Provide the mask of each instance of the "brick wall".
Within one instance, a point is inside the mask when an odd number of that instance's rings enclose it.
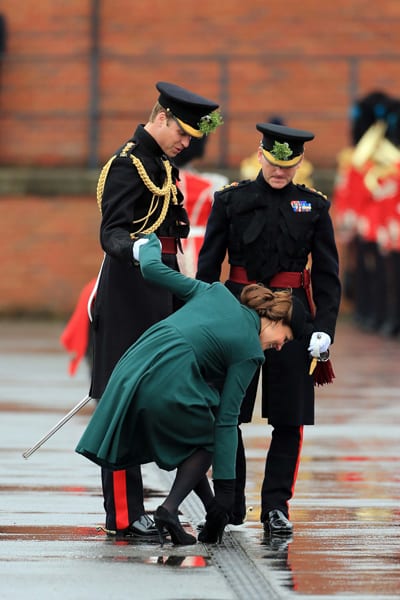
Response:
[[[210,141],[206,162],[234,168],[243,157],[251,153],[258,141],[254,123],[278,112],[291,124],[316,131],[317,139],[309,148],[309,158],[319,167],[333,166],[337,152],[348,142],[348,110],[353,98],[378,88],[400,98],[398,30],[400,22],[400,3],[394,0],[372,3],[367,0],[337,0],[333,3],[310,0],[288,0],[283,4],[259,0],[248,3],[238,0],[217,3],[206,0],[201,2],[130,0],[22,0],[2,0],[0,11],[5,16],[8,29],[8,46],[0,68],[1,135],[0,140],[0,164],[87,165],[90,160],[100,163],[131,133],[136,122],[145,120],[156,98],[154,82],[161,79],[175,81],[221,102],[226,124]]]
[[[46,198],[34,196],[3,196],[0,200],[1,211],[0,228],[2,273],[0,280],[0,314],[20,316],[29,313],[47,314],[57,316],[70,314],[80,291],[84,284],[97,275],[103,256],[98,240],[99,233],[100,215],[94,197],[75,197],[58,196],[54,198]]]
[[[208,142],[207,153],[200,166],[236,169],[241,159],[252,153],[259,141],[255,123],[277,113],[291,125],[315,131],[317,139],[308,146],[308,157],[318,169],[334,169],[337,152],[349,142],[348,111],[353,100],[377,88],[400,98],[398,30],[400,22],[400,1],[384,0],[374,4],[366,0],[337,0],[333,3],[322,3],[318,0],[288,0],[283,4],[259,0],[247,3],[242,0],[192,2],[145,0],[21,0],[1,0],[0,13],[5,17],[8,32],[6,53],[0,60],[0,167],[99,167],[133,130],[137,122],[144,122],[157,96],[154,84],[157,80],[171,80],[220,102],[226,123]],[[61,186],[55,197],[5,195],[0,182],[2,275],[0,282],[0,313],[46,312],[64,314],[71,310],[82,285],[96,274],[102,255],[98,242],[99,215],[95,201],[95,188],[91,196],[66,196]]]

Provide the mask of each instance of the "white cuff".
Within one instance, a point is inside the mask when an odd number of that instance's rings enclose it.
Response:
[[[135,261],[139,262],[140,252],[140,247],[144,244],[148,243],[149,239],[147,238],[140,238],[134,242],[133,247],[133,257]]]

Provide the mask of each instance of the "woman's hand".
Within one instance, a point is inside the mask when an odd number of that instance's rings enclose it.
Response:
[[[161,243],[159,239],[156,235],[156,234],[153,233],[148,235],[144,235],[135,241],[132,248],[134,261],[138,263],[140,262],[140,248],[145,244],[154,239],[157,239],[158,242],[161,250],[162,246]]]

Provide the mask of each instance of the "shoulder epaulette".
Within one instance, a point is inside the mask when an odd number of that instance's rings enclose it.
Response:
[[[103,167],[98,180],[96,193],[98,208],[99,206],[100,213],[102,213],[102,198],[106,179],[109,171],[114,160],[118,157],[128,157],[132,149],[137,144],[134,142],[128,142],[124,146],[119,153],[112,156]]]
[[[132,149],[136,146],[136,143],[134,142],[128,142],[121,150],[118,155],[120,157],[127,157],[130,153]]]
[[[317,194],[322,197],[326,200],[328,199],[327,195],[326,195],[322,192],[314,188],[309,187],[304,184],[295,184],[304,191],[307,191],[311,193]]]
[[[238,181],[234,181],[221,187],[218,191],[224,191],[238,187],[251,182],[253,180],[248,179],[246,180]]]
[[[220,189],[220,191],[227,189],[231,187],[235,187],[239,185],[239,182],[235,181],[233,182],[232,182],[223,186]]]

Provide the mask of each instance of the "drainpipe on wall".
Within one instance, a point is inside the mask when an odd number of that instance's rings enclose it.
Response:
[[[88,131],[89,139],[88,148],[89,146],[88,168],[97,168],[99,161],[98,134],[99,122],[99,24],[100,0],[91,0],[90,23],[89,78],[90,89],[89,90],[89,126]]]

